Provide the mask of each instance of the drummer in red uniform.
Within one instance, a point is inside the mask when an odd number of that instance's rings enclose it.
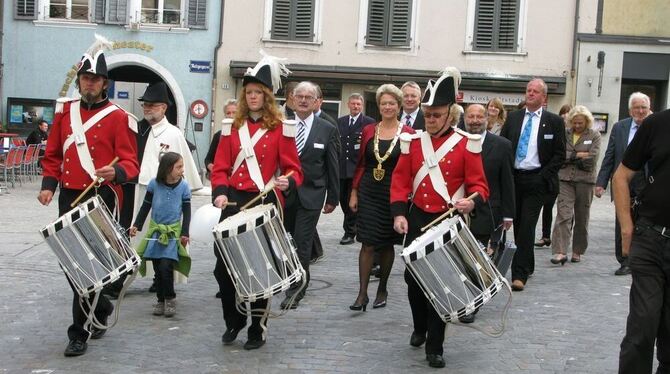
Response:
[[[391,203],[391,212],[394,217],[394,228],[398,233],[406,234],[405,247],[421,235],[420,229],[454,206],[460,214],[469,214],[476,202],[463,198],[475,192],[480,194],[474,199],[486,200],[489,193],[480,155],[481,147],[480,136],[470,134],[449,125],[452,121],[452,106],[456,101],[456,94],[461,78],[457,68],[447,68],[438,79],[430,81],[422,100],[422,107],[426,121],[426,131],[416,135],[401,134],[402,153],[392,176],[390,199]],[[444,367],[443,346],[446,326],[430,303],[413,277],[406,268],[404,277],[408,287],[408,297],[412,313],[414,328],[409,344],[418,348],[425,342],[426,359],[431,367]],[[412,195],[412,204],[408,207],[408,199]]]
[[[294,189],[302,183],[303,176],[295,144],[295,124],[282,123],[283,117],[275,100],[274,93],[281,84],[279,72],[287,70],[273,56],[265,56],[253,69],[248,69],[243,79],[243,87],[239,97],[238,109],[232,124],[224,122],[211,176],[213,205],[222,208],[229,202],[236,202],[237,206],[227,206],[222,212],[220,221],[239,212],[239,208],[258,195],[275,176],[275,172],[279,171],[281,175],[274,180],[276,188],[282,191]],[[228,345],[233,344],[238,334],[247,324],[247,316],[237,310],[236,292],[233,282],[216,247],[214,251],[217,259],[214,274],[219,286],[226,330],[222,337],[223,344]],[[265,344],[269,299],[262,299],[251,303],[251,309],[265,311],[264,317],[253,315],[244,349],[250,350],[259,348]],[[273,203],[281,210],[277,193],[269,193],[259,204]],[[242,151],[247,156],[237,158]],[[293,172],[291,176],[285,177],[289,172]]]
[[[64,98],[58,98],[55,116],[42,163],[43,169],[43,179],[38,199],[42,205],[48,205],[52,201],[56,187],[61,186],[58,200],[59,216],[72,209],[70,205],[87,187],[91,182],[99,177],[104,178],[104,182],[98,187],[89,191],[82,201],[99,194],[112,212],[122,198],[121,184],[138,175],[139,167],[136,155],[136,119],[109,101],[107,95],[108,81],[106,61],[97,41],[82,58],[79,64],[75,83],[82,98],[76,100]],[[69,344],[64,352],[65,356],[79,356],[86,352],[88,338],[97,339],[103,336],[106,330],[91,328],[87,323],[88,308],[81,302],[78,294],[70,282],[74,293],[73,304],[73,324],[68,327]],[[113,306],[104,295],[100,295],[94,313],[98,321],[105,325],[108,316],[112,313]],[[114,166],[108,166],[116,156],[120,159]],[[94,295],[89,299],[93,301]]]

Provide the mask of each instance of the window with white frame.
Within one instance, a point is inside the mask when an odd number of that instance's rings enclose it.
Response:
[[[387,47],[409,47],[411,42],[413,4],[413,0],[369,0],[367,14],[367,23],[366,44],[371,45]]]
[[[289,41],[315,43],[319,41],[320,0],[266,0],[266,12],[264,38],[265,40],[280,41]]]
[[[141,23],[171,25],[181,25],[184,11],[184,0],[142,0],[141,5]]]
[[[516,52],[520,49],[518,44],[520,24],[520,0],[476,0],[476,6],[474,18],[474,24],[472,40],[472,51],[478,51],[505,52]]]
[[[49,19],[66,20],[89,21],[89,0],[47,0],[43,2],[43,8],[45,11],[45,18]]]

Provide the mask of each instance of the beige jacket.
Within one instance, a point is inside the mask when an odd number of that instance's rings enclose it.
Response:
[[[558,176],[561,181],[568,181],[595,184],[596,177],[597,173],[596,166],[600,149],[601,139],[601,135],[597,130],[587,129],[581,135],[576,144],[573,144],[573,133],[572,129],[566,129],[566,158],[559,172]],[[576,158],[576,152],[589,152],[590,156],[586,158]]]

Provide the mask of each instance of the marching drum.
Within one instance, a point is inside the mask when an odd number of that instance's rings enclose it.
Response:
[[[443,221],[412,242],[401,254],[409,270],[443,321],[457,321],[459,317],[471,314],[479,307],[486,303],[505,286],[509,287],[506,280],[492,263],[483,246],[478,242],[460,217],[454,217]]]
[[[305,272],[300,263],[291,238],[285,230],[276,208],[273,204],[264,204],[242,211],[223,220],[215,226],[213,232],[215,237],[216,247],[225,263],[237,291],[238,299],[242,302],[252,302],[258,299],[268,298],[275,294],[286,290],[293,284],[305,279]]]
[[[107,207],[99,196],[94,196],[62,216],[40,231],[46,242],[56,255],[60,265],[65,274],[69,278],[79,295],[83,297],[100,290],[106,285],[115,281],[122,275],[131,272],[139,266],[140,259],[123,234],[123,230],[112,217]]]

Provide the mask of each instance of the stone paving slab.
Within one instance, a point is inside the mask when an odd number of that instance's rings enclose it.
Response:
[[[436,371],[427,366],[423,349],[410,347],[411,317],[402,275],[404,267],[400,258],[396,258],[389,285],[388,307],[353,313],[347,308],[355,299],[358,287],[357,260],[360,247],[356,245],[340,246],[342,211],[322,216],[318,226],[327,257],[312,267],[312,282],[306,298],[297,309],[270,321],[267,344],[259,350],[249,352],[242,349],[246,336],[243,331],[232,346],[222,346],[220,337],[225,329],[219,300],[215,299],[216,283],[212,274],[214,260],[211,245],[195,242],[191,247],[193,269],[188,284],[177,285],[177,315],[170,319],[150,315],[154,296],[146,291],[151,282],[147,279],[137,278],[123,302],[119,322],[101,340],[91,341],[86,356],[66,359],[62,354],[67,342],[66,329],[70,322],[71,292],[51,250],[43,243],[37,231],[57,217],[56,203],[44,208],[36,200],[39,184],[33,181],[0,196],[0,347],[0,373],[341,373],[364,372],[417,373]],[[612,275],[617,266],[613,251],[614,208],[608,199],[594,199],[591,217],[591,244],[581,263],[558,266],[549,263],[550,249],[536,249],[536,270],[524,292],[514,293],[504,336],[492,338],[472,329],[456,326],[449,326],[445,345],[446,373],[611,373],[617,370],[619,346],[625,328],[630,278]],[[478,314],[478,324],[498,324],[507,294],[499,294]],[[208,201],[208,197],[194,197],[193,211]],[[373,300],[378,282],[372,280],[368,293]],[[281,296],[273,298],[273,309],[277,311]]]

